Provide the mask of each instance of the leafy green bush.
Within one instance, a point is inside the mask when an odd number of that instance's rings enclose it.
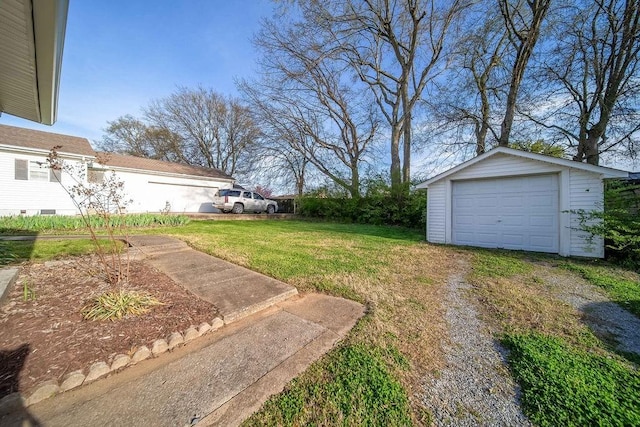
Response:
[[[299,214],[306,217],[345,222],[376,225],[388,225],[401,226],[409,228],[421,229],[425,227],[426,196],[425,192],[413,192],[406,195],[393,195],[387,188],[379,187],[369,190],[365,196],[360,198],[343,198],[331,197],[327,198],[313,197],[304,197],[299,200]]]
[[[640,268],[640,185],[620,180],[612,180],[605,183],[604,206],[604,211],[576,211],[580,224],[580,228],[593,236],[600,236],[604,238],[607,250],[607,258],[615,262],[634,268]]]
[[[532,333],[523,335],[518,334],[506,335],[502,342],[510,350],[509,363],[515,377],[522,389],[522,403],[525,414],[537,425],[544,426],[623,425],[640,425],[640,373],[617,360],[569,347],[561,339]]]

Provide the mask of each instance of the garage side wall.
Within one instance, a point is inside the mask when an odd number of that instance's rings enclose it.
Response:
[[[427,199],[427,232],[426,238],[428,242],[435,243],[446,243],[446,202],[447,198],[446,185],[446,180],[442,180],[432,185],[428,188]]]
[[[132,201],[127,208],[127,212],[134,213],[159,212],[168,207],[170,212],[179,213],[213,212],[212,201],[216,190],[220,188],[229,188],[233,186],[231,182],[184,177],[175,177],[124,171],[116,171],[116,175],[123,181],[126,195]]]
[[[571,211],[580,210],[591,211],[595,209],[599,210],[603,210],[604,190],[604,186],[602,178],[599,174],[575,169],[570,169],[569,185],[570,185],[569,203]],[[595,257],[604,257],[604,244],[603,239],[596,236],[590,243],[588,234],[578,229],[579,226],[578,215],[574,213],[569,213],[570,217],[570,255],[574,256]]]

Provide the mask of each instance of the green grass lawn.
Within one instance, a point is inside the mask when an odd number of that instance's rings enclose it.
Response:
[[[385,254],[400,247],[414,245],[422,239],[421,233],[405,229],[370,226],[296,221],[194,221],[186,226],[172,229],[157,230],[153,232],[173,235],[184,240],[197,249],[285,281],[294,282],[305,290],[321,291],[362,301],[366,297],[330,278],[344,275],[354,275],[374,278],[387,267]]]
[[[168,234],[187,241],[192,247],[292,284],[302,292],[320,292],[352,299],[367,305],[367,313],[342,343],[268,401],[260,411],[247,421],[246,425],[394,425],[428,424],[430,418],[414,395],[425,373],[435,373],[445,365],[440,343],[448,337],[441,302],[447,277],[455,271],[457,258],[466,257],[473,267],[468,277],[503,343],[511,349],[510,364],[514,376],[523,387],[523,405],[530,418],[540,425],[551,425],[556,419],[567,425],[635,423],[640,406],[637,367],[599,341],[583,322],[579,313],[547,292],[541,266],[574,277],[583,277],[606,290],[617,303],[631,307],[640,299],[640,282],[634,273],[614,268],[604,263],[588,263],[537,254],[425,245],[422,232],[398,228],[300,221],[192,221],[180,227],[132,230],[131,234],[138,233]],[[73,240],[64,242],[39,241],[35,244],[11,243],[21,258],[45,259],[67,253],[74,254],[90,250],[90,242]],[[593,384],[604,384],[595,393]]]

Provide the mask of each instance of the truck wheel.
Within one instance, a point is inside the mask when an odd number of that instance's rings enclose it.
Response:
[[[267,214],[273,214],[275,211],[275,209],[273,205],[269,205],[267,208]]]
[[[232,212],[235,214],[242,214],[244,210],[244,208],[242,204],[240,203],[235,203],[233,207]]]

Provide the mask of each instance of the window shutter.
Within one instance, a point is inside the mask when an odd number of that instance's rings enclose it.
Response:
[[[28,161],[26,160],[19,159],[15,159],[15,180],[28,180]]]
[[[61,182],[61,170],[59,169],[50,169],[50,182]]]

